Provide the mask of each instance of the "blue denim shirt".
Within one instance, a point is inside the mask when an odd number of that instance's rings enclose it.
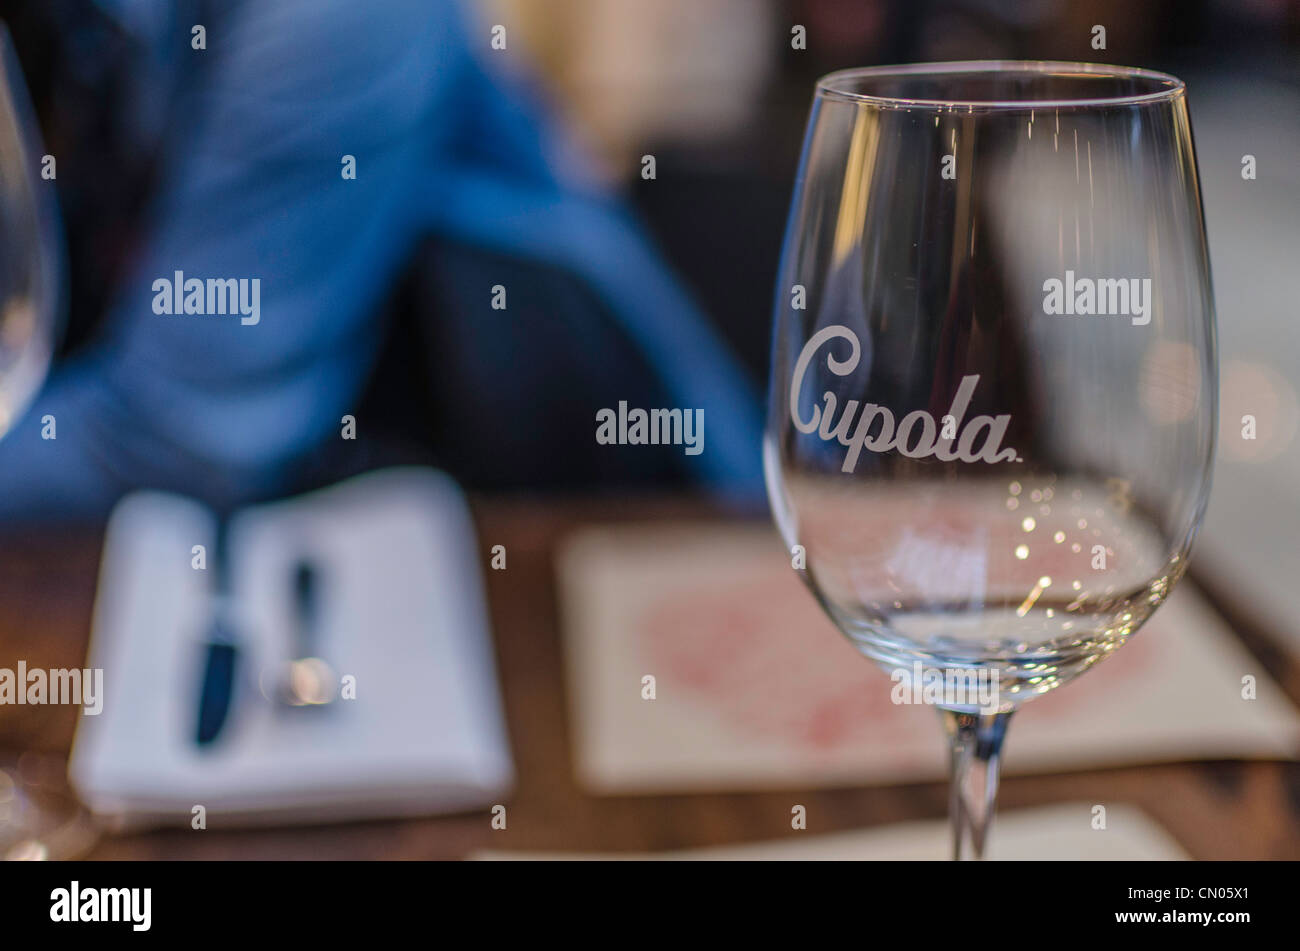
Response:
[[[516,76],[520,52],[491,50],[489,24],[470,25],[452,0],[265,0],[234,5],[206,26],[206,51],[189,50],[190,29],[166,0],[98,0],[154,48],[146,61],[185,70],[200,56],[203,74],[186,95],[172,100],[162,151],[162,176],[146,245],[120,289],[99,342],[56,371],[15,428],[0,443],[0,519],[96,516],[131,487],[161,487],[228,505],[289,487],[295,458],[338,432],[374,367],[384,334],[374,317],[418,242],[438,236],[563,268],[583,281],[641,353],[676,406],[704,408],[709,436],[703,453],[687,460],[704,484],[750,496],[761,491],[759,403],[740,369],[623,206],[585,183],[581,160]],[[154,314],[152,283],[177,271],[196,278],[260,278],[260,320]],[[41,440],[41,416],[57,419],[57,440]],[[356,179],[341,176],[343,156],[355,156]]]

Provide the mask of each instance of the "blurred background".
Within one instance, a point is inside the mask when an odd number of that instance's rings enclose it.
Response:
[[[145,486],[185,493],[222,510],[304,491],[385,465],[431,463],[469,489],[485,550],[497,535],[519,539],[526,581],[508,591],[489,571],[488,590],[522,788],[542,803],[568,795],[570,779],[540,779],[568,749],[562,724],[538,739],[526,722],[564,717],[558,700],[539,714],[511,692],[556,692],[562,682],[551,559],[557,539],[586,519],[704,515],[714,510],[640,505],[648,493],[678,497],[698,484],[755,515],[763,511],[757,437],[767,371],[774,278],[807,111],[817,77],[848,66],[959,59],[1088,60],[1168,71],[1187,81],[1204,195],[1220,326],[1223,439],[1197,579],[1238,629],[1292,691],[1300,648],[1300,467],[1296,261],[1300,235],[1300,0],[906,0],[468,0],[462,3],[369,2],[361,14],[334,3],[113,0],[2,1],[0,15],[10,29],[47,151],[59,159],[55,187],[67,243],[66,327],[51,385],[29,412],[39,419],[48,397],[99,419],[100,433],[60,428],[61,462],[48,471],[29,421],[0,443],[0,514],[12,521],[100,521],[123,492]],[[180,267],[192,276],[264,276],[263,327],[206,331],[204,346],[169,338],[149,309],[148,281]],[[41,585],[9,627],[50,625],[84,638],[97,551],[73,557],[50,541],[7,559],[12,586]],[[699,462],[674,447],[594,446],[591,410],[622,400],[634,406],[707,406],[708,448]],[[627,811],[610,815],[617,842],[585,832],[527,843],[547,847],[681,847],[749,836],[739,819],[664,818],[663,835],[641,834]],[[1292,767],[1264,782],[1282,850],[1299,848],[1300,781]],[[871,814],[827,798],[844,827],[881,818],[911,818],[903,792]],[[84,592],[66,617],[41,620],[62,583]],[[1207,810],[1217,783],[1239,783],[1189,774],[1180,780]],[[340,193],[339,155],[358,153],[358,191]],[[230,854],[309,847],[283,837],[264,847],[242,839]],[[492,315],[489,287],[509,286],[508,323]],[[1200,857],[1231,854],[1231,845],[1201,837],[1191,849]],[[555,649],[524,676],[533,635]],[[342,412],[362,423],[355,443],[337,439]],[[1139,800],[1156,798],[1137,776],[1117,781]],[[363,854],[364,834],[338,839],[340,854]],[[509,629],[539,613],[548,636]],[[116,855],[155,855],[172,840],[160,839]],[[1191,808],[1172,822],[1186,834],[1205,813]],[[191,25],[207,23],[207,50],[192,49]],[[1239,437],[1245,413],[1259,417],[1257,440]],[[20,744],[59,748],[58,729]],[[231,379],[248,383],[236,401],[223,388]],[[506,49],[492,47],[495,25],[506,26]],[[1255,177],[1243,179],[1243,156],[1255,156]],[[57,562],[80,578],[40,573]],[[447,834],[467,848],[478,840],[461,830]],[[1105,49],[1094,48],[1094,25],[1105,26]],[[247,83],[268,76],[265,98]],[[639,803],[662,818],[674,807]]]
[[[1108,2],[962,0],[907,3],[859,0],[474,0],[460,5],[463,18],[435,4],[458,45],[513,83],[505,94],[529,99],[528,117],[559,130],[566,152],[549,164],[586,187],[604,186],[623,201],[700,310],[680,320],[706,319],[735,354],[754,394],[766,383],[772,286],[803,126],[816,77],[842,67],[911,61],[1010,58],[1092,60],[1171,71],[1189,81],[1220,300],[1228,410],[1236,388],[1263,394],[1283,407],[1278,435],[1236,453],[1279,455],[1296,422],[1287,366],[1253,367],[1251,350],[1283,331],[1291,303],[1272,292],[1288,283],[1267,265],[1294,248],[1295,231],[1268,231],[1294,220],[1297,60],[1300,8],[1293,0]],[[104,332],[146,242],[158,232],[158,206],[187,157],[175,143],[207,101],[203,90],[230,61],[242,4],[130,0],[2,3],[50,152],[60,158],[57,188],[68,238],[70,281],[64,354],[76,354]],[[506,251],[432,227],[403,246],[386,287],[368,306],[369,332],[386,345],[348,387],[364,389],[365,443],[329,459],[338,446],[319,425],[300,441],[312,465],[299,464],[295,484],[315,465],[326,479],[339,466],[358,469],[394,459],[430,457],[473,486],[584,488],[623,483],[681,484],[679,461],[642,452],[614,472],[567,434],[570,419],[559,412],[544,427],[551,458],[574,458],[568,467],[530,465],[507,448],[494,465],[448,416],[445,405],[479,377],[448,378],[448,360],[408,358],[452,350],[481,365],[484,342],[437,329],[466,304],[457,271],[490,272]],[[546,266],[524,279],[569,297],[569,309],[599,310],[588,282],[570,268]],[[329,114],[329,91],[308,63],[282,63],[292,48],[276,51],[285,73],[301,73],[296,104]],[[634,379],[647,349],[617,333],[602,344]],[[555,373],[519,384],[556,408],[566,403]],[[216,40],[208,52],[188,48],[189,25],[206,19]],[[1245,153],[1257,155],[1259,181],[1243,189],[1239,162]],[[388,44],[382,3],[373,14],[375,45]],[[509,27],[507,50],[491,49],[491,26]],[[393,3],[393,26],[411,16],[408,4]],[[1092,27],[1105,26],[1105,50],[1094,49]],[[647,154],[655,159],[654,179],[642,177]],[[341,18],[326,5],[308,18]],[[303,33],[330,39],[329,25]],[[1238,267],[1258,252],[1249,277]],[[243,227],[273,231],[265,221]]]

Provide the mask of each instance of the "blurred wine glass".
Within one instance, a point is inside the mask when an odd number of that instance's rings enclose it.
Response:
[[[62,237],[58,223],[53,181],[40,177],[44,157],[37,125],[8,32],[0,24],[0,438],[18,418],[43,383],[62,325],[60,304],[63,275]]]
[[[8,31],[0,24],[0,439],[25,411],[43,383],[62,327],[63,251],[53,181],[42,178],[44,158],[39,132]],[[28,753],[20,755],[0,755],[0,859],[66,858],[81,851],[93,834],[80,806],[67,788],[63,760]],[[0,666],[14,671],[21,657],[0,658]],[[0,707],[0,718],[13,716],[13,706]]]
[[[765,465],[774,517],[788,547],[802,546],[804,579],[837,626],[861,652],[940,707],[951,743],[954,856],[982,856],[996,795],[1001,746],[1011,714],[1026,701],[1063,685],[1109,655],[1137,631],[1179,580],[1207,502],[1217,417],[1217,372],[1213,307],[1198,180],[1183,83],[1171,76],[1136,69],[1063,63],[974,62],[860,69],[832,74],[818,84],[809,120],[778,279]]]

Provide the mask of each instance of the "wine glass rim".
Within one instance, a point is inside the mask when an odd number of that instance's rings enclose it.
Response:
[[[1142,68],[1079,62],[1057,61],[972,60],[861,67],[839,70],[821,77],[816,84],[817,97],[858,102],[884,108],[904,108],[1014,110],[1141,105],[1173,100],[1185,94],[1185,82],[1172,75]],[[1058,97],[1001,99],[931,99],[878,95],[844,88],[849,82],[866,78],[915,77],[978,73],[1027,74],[1063,74],[1078,78],[1140,79],[1153,82],[1160,87],[1148,92],[1109,96]]]

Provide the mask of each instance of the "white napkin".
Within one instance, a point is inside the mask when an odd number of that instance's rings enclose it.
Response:
[[[215,525],[213,514],[192,500],[158,493],[139,493],[123,501],[111,517],[103,557],[88,664],[105,669],[103,714],[81,718],[70,765],[70,779],[91,810],[125,824],[190,820],[194,806],[203,805],[211,825],[245,821],[297,822],[449,812],[493,803],[512,786],[513,772],[497,689],[474,533],[462,495],[449,478],[429,470],[399,469],[372,473],[300,498],[247,510],[233,518],[229,533],[230,566],[241,644],[235,694],[223,731],[209,748],[199,748],[194,738],[209,611]],[[271,683],[291,654],[294,565],[306,555],[318,570],[318,652],[341,677],[355,677],[355,697],[317,708],[289,708],[266,699],[258,679]],[[193,545],[207,545],[208,570],[192,568]]]

